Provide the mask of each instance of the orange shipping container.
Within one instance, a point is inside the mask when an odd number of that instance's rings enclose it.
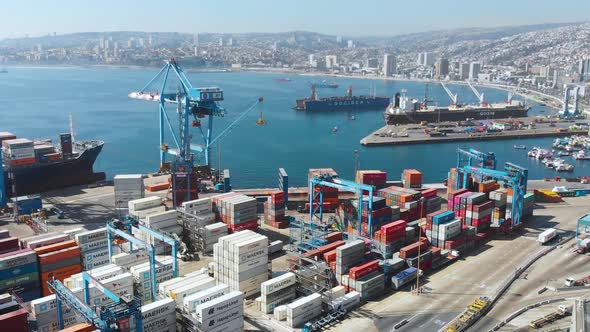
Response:
[[[15,166],[30,165],[35,163],[36,161],[37,160],[33,157],[34,158],[27,158],[10,160],[9,162],[11,166]]]
[[[48,264],[74,257],[80,256],[80,248],[76,246],[52,252],[39,255],[39,262],[41,265]]]
[[[41,273],[41,278],[42,292],[43,296],[47,296],[52,294],[49,289],[48,284],[47,286],[47,281],[51,280],[53,277],[58,280],[63,282],[64,279],[69,277],[74,274],[82,272],[82,265],[79,264],[52,271]]]
[[[97,330],[95,329],[97,328],[92,325],[85,323],[80,323],[58,331],[61,332],[91,332]]]
[[[167,183],[160,183],[151,185],[147,185],[146,184],[145,189],[150,192],[154,192],[168,189],[170,186],[170,184],[166,182]]]
[[[38,254],[36,255],[41,255],[47,253],[56,251],[72,247],[77,246],[77,243],[73,240],[69,240],[71,241],[65,241],[63,242],[50,245],[36,248],[33,250]]]
[[[326,262],[330,263],[335,261],[336,259],[336,251],[334,248],[334,250],[324,253],[323,257]]]

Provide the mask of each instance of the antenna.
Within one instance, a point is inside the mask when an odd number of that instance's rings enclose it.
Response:
[[[73,119],[73,115],[71,112],[69,115],[69,122],[70,130],[71,140],[73,144],[75,141],[75,135]]]

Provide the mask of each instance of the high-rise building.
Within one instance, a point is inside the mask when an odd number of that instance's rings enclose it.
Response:
[[[391,54],[385,54],[384,57],[383,68],[383,72],[384,76],[388,77],[392,76],[397,73],[397,67],[395,55]]]
[[[228,46],[232,46],[234,45],[234,41],[232,37],[231,36],[228,40],[227,44]]]
[[[417,65],[422,66],[424,62],[424,53],[422,52],[418,54],[417,63]]]
[[[340,44],[342,43],[342,36],[337,36],[336,38],[336,42]]]
[[[449,73],[449,60],[444,58],[440,58],[437,62],[436,65],[436,69],[435,74],[438,78],[442,78],[446,77]]]
[[[435,54],[430,52],[424,52],[423,57],[423,66],[432,66],[435,62]]]
[[[106,50],[108,50],[109,49],[111,40],[109,39],[108,39],[104,41],[104,47],[102,47]]]
[[[324,58],[319,58],[317,59],[316,60],[316,69],[319,71],[323,71],[327,70],[326,63],[326,62]]]
[[[469,72],[469,80],[477,80],[479,73],[480,73],[481,65],[479,62],[472,62],[470,63]]]
[[[462,80],[469,78],[470,64],[468,63],[461,63],[459,67],[459,78]]]
[[[314,54],[310,54],[308,57],[309,65],[313,67],[316,63],[315,56]]]
[[[99,42],[99,47],[102,49],[104,49],[105,45],[105,39],[104,37],[100,37]]]
[[[329,69],[337,66],[337,56],[335,55],[329,55],[325,57],[326,67],[327,68]]]
[[[197,57],[198,55],[198,46],[195,45],[194,48],[194,56]]]
[[[541,66],[539,70],[539,76],[543,77],[549,80],[551,80],[554,76],[555,69],[550,66]]]
[[[148,38],[148,45],[151,46],[152,46],[153,42],[152,39],[152,35],[149,35]]]
[[[224,46],[224,41],[222,37],[220,37],[219,40],[219,46],[222,47]]]
[[[578,69],[578,74],[580,75],[580,79],[581,81],[585,81],[590,80],[590,58],[585,58],[587,59],[581,59],[579,60]]]
[[[353,40],[348,40],[347,43],[347,47],[350,48],[354,48],[354,44]]]
[[[380,67],[379,66],[379,62],[377,58],[368,58],[366,61],[366,68],[372,68],[372,69]]]
[[[145,47],[144,40],[144,38],[139,38],[139,45],[141,48]]]

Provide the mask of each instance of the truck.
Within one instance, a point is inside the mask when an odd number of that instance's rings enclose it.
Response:
[[[590,238],[588,238],[581,241],[580,242],[575,252],[579,254],[584,254],[590,251]]]
[[[577,280],[572,277],[567,277],[565,280],[565,286],[567,287],[582,286],[590,284],[590,276],[587,276],[587,277],[579,279],[577,279]]]
[[[555,229],[551,228],[550,228],[548,229],[547,229],[538,235],[538,237],[537,241],[542,245],[546,244],[548,242],[553,239],[557,236],[557,232]]]
[[[398,290],[403,287],[403,286],[416,279],[419,274],[419,270],[415,267],[411,267],[406,269],[391,277],[391,286],[393,290]]]

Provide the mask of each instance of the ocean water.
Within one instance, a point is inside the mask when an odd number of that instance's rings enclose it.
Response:
[[[233,186],[237,188],[276,187],[278,167],[284,167],[290,175],[290,185],[305,186],[308,168],[333,167],[344,178],[354,179],[355,149],[361,169],[379,169],[389,172],[389,179],[399,179],[402,169],[415,168],[422,171],[426,182],[439,182],[445,178],[448,171],[456,162],[456,147],[471,147],[496,153],[500,162],[510,161],[530,169],[530,179],[566,175],[553,171],[526,157],[526,150],[513,150],[513,144],[549,147],[553,139],[549,138],[477,142],[467,142],[368,148],[358,144],[361,139],[384,124],[382,111],[343,112],[308,114],[292,110],[296,99],[309,95],[309,83],[323,78],[299,75],[232,72],[228,73],[192,73],[188,75],[194,86],[219,86],[224,90],[225,99],[222,103],[229,113],[225,118],[215,118],[213,136],[220,132],[242,113],[260,96],[264,97],[264,102],[237,124],[212,152],[213,167],[230,168]],[[107,142],[95,165],[95,171],[104,171],[110,179],[114,174],[155,172],[159,165],[158,116],[157,103],[128,99],[127,93],[142,88],[158,71],[153,69],[77,68],[8,68],[8,74],[0,74],[0,131],[11,131],[20,137],[57,139],[58,133],[69,132],[69,113],[74,116],[76,139],[101,139]],[[424,83],[358,79],[334,78],[340,87],[336,89],[319,89],[320,96],[344,95],[347,87],[351,85],[355,94],[368,93],[374,89],[378,95],[391,95],[404,88],[410,96],[420,98],[424,97],[425,87]],[[449,98],[440,86],[430,85],[428,89],[429,98],[442,105],[449,104]],[[449,86],[464,101],[475,102],[476,98],[467,86]],[[481,88],[489,102],[506,100],[506,92]],[[590,175],[590,162],[569,160],[576,168],[574,175]],[[530,114],[548,114],[552,111],[548,108],[534,104]],[[268,122],[266,126],[255,125],[261,111]],[[276,82],[274,78],[291,77],[292,82]],[[176,112],[170,107],[169,114],[175,126]],[[200,143],[199,134],[195,130],[192,143]],[[340,129],[335,133],[331,131],[334,125]],[[168,144],[174,146],[170,138]]]

